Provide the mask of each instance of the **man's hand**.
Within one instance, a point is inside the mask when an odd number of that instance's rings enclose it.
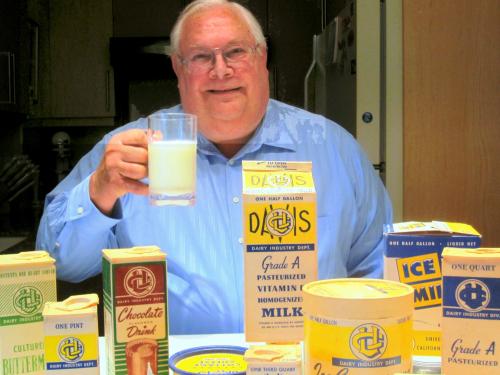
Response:
[[[146,131],[138,129],[133,129],[114,135],[107,145],[102,159],[97,169],[90,178],[90,197],[93,203],[105,214],[110,215],[117,199],[128,192],[143,195],[148,195],[148,186],[138,180],[148,176],[148,163],[147,140]]]

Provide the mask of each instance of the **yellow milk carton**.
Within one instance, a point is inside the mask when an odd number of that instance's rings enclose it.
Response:
[[[246,375],[302,375],[302,348],[300,344],[267,344],[265,345],[251,345],[246,351],[244,356],[247,366]]]
[[[244,254],[245,272],[245,329],[246,341],[273,342],[295,342],[303,339],[302,285],[317,279],[316,197],[312,173],[312,166],[310,162],[262,161],[243,161],[243,225],[245,248]]]
[[[29,251],[16,254],[0,255],[0,375],[23,374],[44,374],[44,345],[43,320],[42,313],[45,302],[57,300],[56,289],[56,280],[55,261],[46,251]]]
[[[43,310],[45,342],[45,363],[46,373],[57,375],[63,374],[94,375],[99,375],[99,360],[97,307],[99,299],[97,294],[74,295],[61,302],[47,302]]]
[[[166,255],[157,246],[149,246],[120,249],[103,249],[103,276],[104,320],[108,368],[107,375],[147,375],[151,373],[155,375],[168,375],[168,335]]]
[[[500,374],[500,248],[459,249],[455,248],[446,248],[443,252],[443,298],[442,321],[442,369],[444,374],[470,374],[487,375]]]
[[[406,222],[387,225],[385,229],[384,278],[402,282],[410,285],[415,289],[414,338],[414,349],[413,354],[419,356],[441,356],[441,345],[440,322],[442,297],[441,278],[441,253],[444,247],[476,248],[480,246],[481,236],[474,228],[467,224],[433,221],[431,222]]]

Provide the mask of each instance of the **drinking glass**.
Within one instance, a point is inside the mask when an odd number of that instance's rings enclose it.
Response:
[[[197,118],[194,114],[182,113],[164,113],[160,112],[148,116],[148,158],[149,180],[149,195],[150,203],[157,206],[170,205],[193,205],[195,201],[196,171]]]

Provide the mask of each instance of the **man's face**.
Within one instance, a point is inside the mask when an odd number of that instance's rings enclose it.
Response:
[[[205,71],[194,71],[174,56],[172,60],[174,69],[178,78],[178,85],[182,104],[186,112],[197,114],[199,122],[199,130],[210,140],[223,149],[225,145],[242,145],[249,139],[264,115],[269,98],[268,72],[266,66],[267,55],[264,47],[260,47],[257,51],[251,53],[247,63],[233,65],[226,62],[220,53],[215,53],[215,64]],[[179,46],[179,54],[183,57],[192,55],[193,51],[200,49],[224,48],[235,43],[245,44],[252,47],[257,44],[246,23],[232,10],[226,7],[214,7],[194,14],[185,20]]]

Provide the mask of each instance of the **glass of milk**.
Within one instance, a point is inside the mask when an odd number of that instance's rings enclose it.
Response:
[[[170,205],[193,205],[195,201],[196,170],[197,118],[194,114],[157,112],[148,117],[148,158],[149,180],[149,193],[150,203],[157,206]]]

